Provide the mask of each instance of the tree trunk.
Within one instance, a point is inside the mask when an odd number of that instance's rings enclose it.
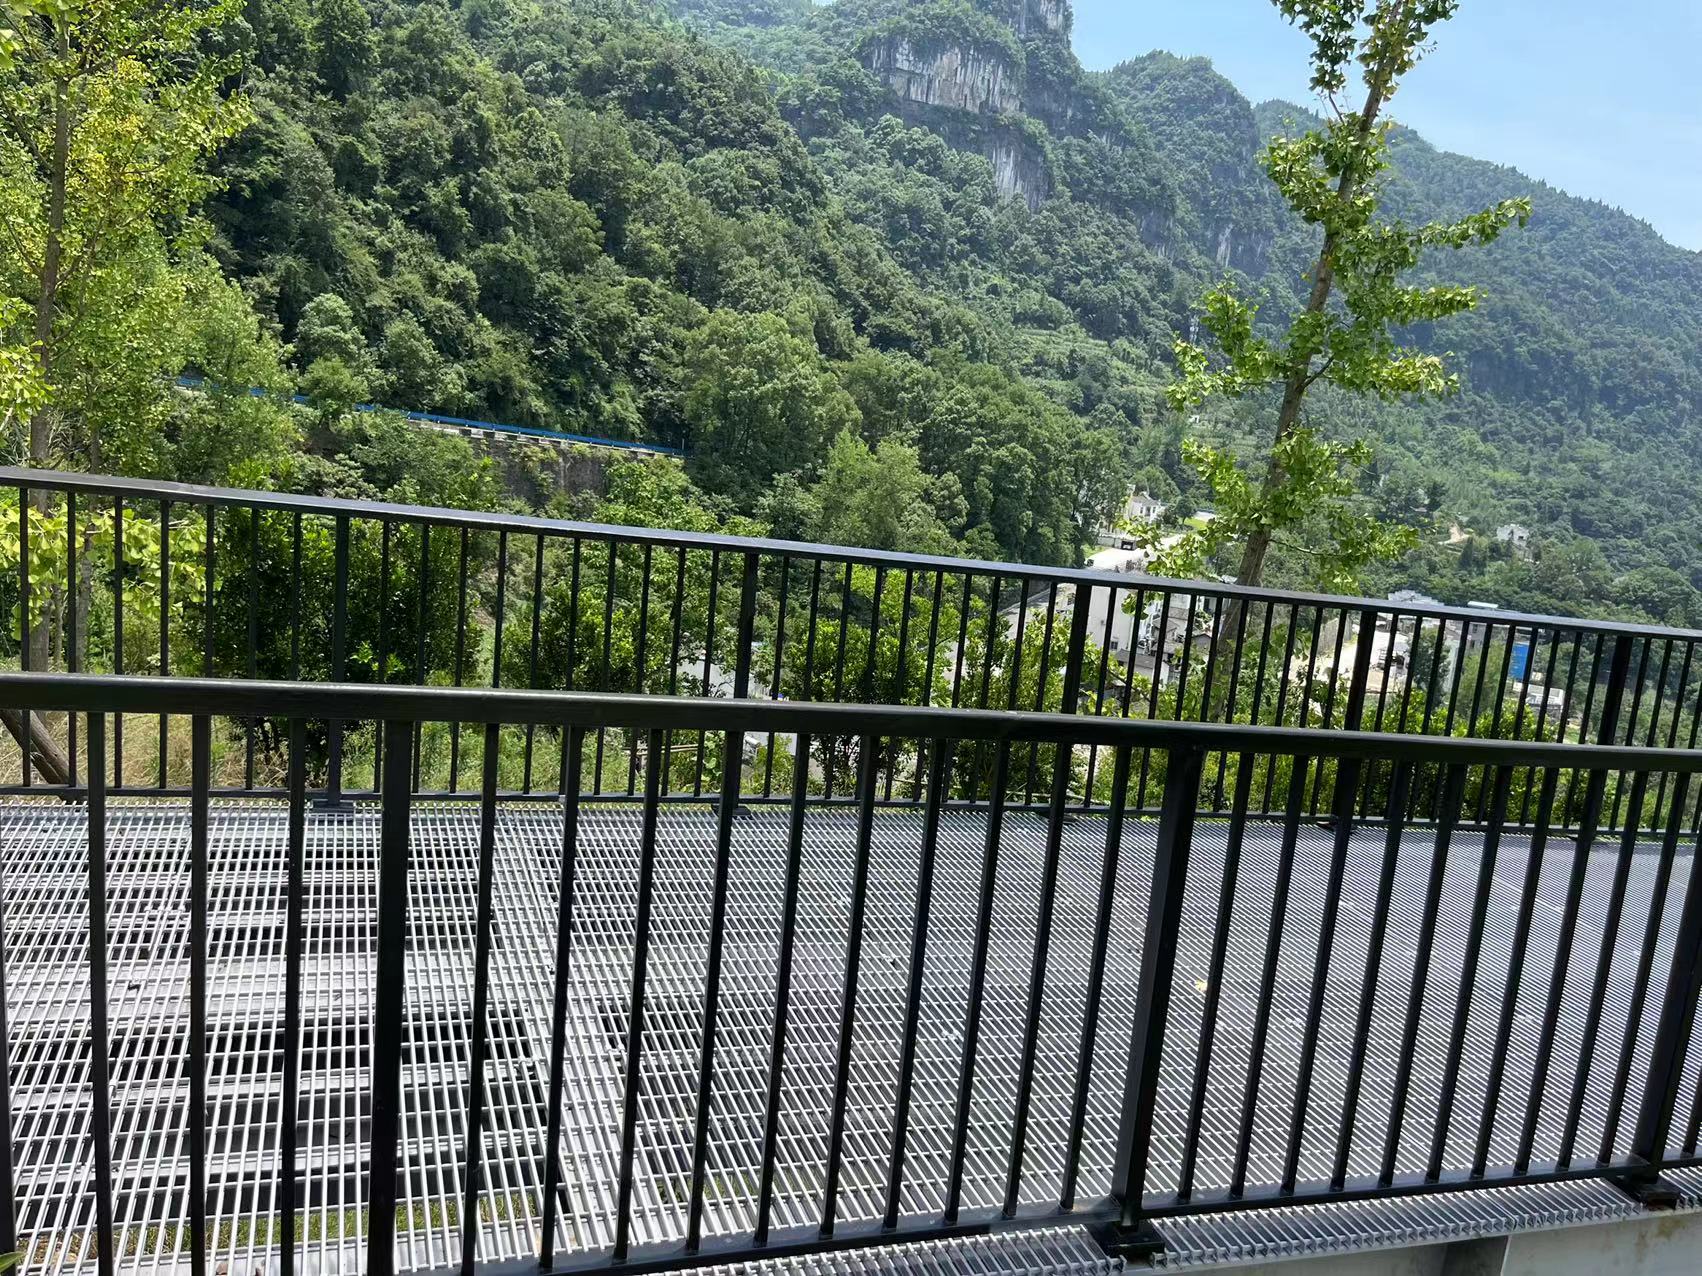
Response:
[[[1289,369],[1273,437],[1273,453],[1261,490],[1262,503],[1267,504],[1288,478],[1275,456],[1275,448],[1299,425],[1305,396],[1317,376],[1309,362]],[[1312,288],[1303,314],[1311,316],[1323,313],[1333,292],[1338,236],[1327,230],[1312,272]],[[1386,61],[1373,69],[1367,84],[1367,98],[1356,125],[1360,143],[1369,139],[1390,93],[1395,67]],[[1274,534],[1269,528],[1261,528],[1247,537],[1236,579],[1238,586],[1259,587]],[[1232,646],[1242,641],[1249,607],[1244,596],[1229,599],[1218,622],[1219,638]],[[1213,719],[1222,717],[1233,690],[1226,679],[1219,683],[1208,708]],[[1343,173],[1337,185],[1337,199],[1344,203],[1357,193],[1358,185],[1352,170]]]
[[[61,278],[71,141],[71,104],[68,85],[62,77],[56,83],[52,150],[46,176],[49,195],[42,264],[37,297],[35,333],[38,365],[44,384],[51,384],[54,368],[53,330],[57,316]],[[48,784],[65,784],[70,780],[69,759],[42,716],[30,714],[28,751],[34,768]],[[36,468],[48,468],[51,462],[54,413],[44,405],[32,413],[29,431],[29,463]],[[20,609],[21,638],[31,670],[46,671],[49,667],[49,624],[33,624],[27,609]],[[14,710],[0,710],[0,718],[21,748],[25,747],[24,714]],[[49,492],[32,492],[30,506],[42,517],[40,527],[51,508]],[[63,23],[59,23],[57,36],[58,50],[62,60],[69,54],[69,35]]]
[[[70,779],[70,761],[64,748],[51,733],[39,714],[29,713],[29,754],[35,777],[47,785],[67,785]],[[25,712],[12,708],[0,708],[0,719],[23,748]]]

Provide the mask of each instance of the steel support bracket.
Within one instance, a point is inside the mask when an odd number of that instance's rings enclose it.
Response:
[[[1608,1178],[1607,1182],[1614,1188],[1646,1209],[1653,1211],[1670,1211],[1678,1206],[1683,1194],[1680,1188],[1662,1176],[1647,1177],[1634,1174],[1625,1174]]]
[[[1147,1259],[1169,1247],[1161,1232],[1149,1221],[1143,1220],[1133,1227],[1124,1226],[1115,1218],[1089,1225],[1089,1233],[1107,1255],[1125,1259]]]

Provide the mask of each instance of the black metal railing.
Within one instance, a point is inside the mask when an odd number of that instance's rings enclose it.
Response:
[[[280,1223],[280,1271],[298,1270],[300,1192],[297,1125],[317,1119],[300,1086],[304,881],[321,870],[347,873],[348,818],[308,815],[309,736],[329,721],[380,723],[375,929],[338,952],[374,956],[360,1240],[373,1276],[402,1267],[397,1239],[424,1225],[460,1232],[464,1269],[497,1256],[481,1157],[518,1156],[537,1215],[527,1254],[546,1270],[647,1270],[1065,1220],[1089,1222],[1114,1247],[1161,1244],[1152,1227],[1175,1215],[1599,1177],[1656,1200],[1664,1170],[1701,1164],[1702,1060],[1693,1029],[1702,972],[1702,895],[1688,823],[1702,752],[922,707],[173,679],[0,674],[0,707],[79,719],[84,752],[95,1221],[82,1225],[104,1276],[134,1239],[113,1216],[112,1114],[157,1098],[108,1084],[107,828],[116,815],[116,723],[128,715],[180,715],[192,723],[186,810],[188,1019],[188,1179],[175,1196],[195,1271],[235,1207]],[[275,720],[286,742],[285,783],[272,799],[288,814],[283,1021],[257,1027],[282,1037],[275,1163],[246,1159],[210,1184],[202,1153],[229,1113],[206,1106],[208,991],[247,968],[248,950],[209,964],[209,853],[224,836],[212,751],[222,723]],[[552,1025],[535,1141],[485,1140],[494,890],[538,848],[503,854],[501,768],[542,729],[562,732],[571,771],[604,730],[640,740],[637,798],[611,801],[566,784],[546,866],[557,894],[533,904],[554,942]],[[433,956],[407,900],[422,812],[468,805],[418,790],[412,749],[422,725],[459,721],[479,776],[468,1070],[448,1080],[472,1135],[454,1150],[464,1197],[420,1224],[432,1169],[404,1129],[404,1073],[420,1081],[431,1032],[408,1026],[410,983]],[[602,1018],[617,1080],[571,1107],[583,1140],[587,1105],[609,1110],[609,1147],[562,1176],[570,969],[615,958],[579,952],[587,926],[617,921],[631,937]],[[664,804],[670,732],[709,736],[723,759],[704,856],[659,867],[685,809]],[[740,797],[761,788],[743,742],[775,736],[810,760],[812,740],[850,740],[850,804],[836,805],[798,764],[771,826]],[[689,1058],[674,1112],[639,1102],[654,1034],[683,1032]],[[760,855],[784,884],[762,927],[729,922],[733,867]],[[43,1222],[15,1218],[11,1186],[68,1172],[18,1161],[8,1136],[0,1156],[0,1249],[37,1242]],[[696,974],[658,991],[685,951],[658,919],[678,891],[708,935]],[[1601,833],[1607,784],[1617,778],[1633,811],[1653,801],[1655,833]],[[886,808],[882,774],[893,757],[922,757],[915,807]],[[1110,791],[1090,815],[1076,811],[1072,781],[1090,754],[1105,760]],[[63,1084],[0,1060],[0,1119],[15,1120],[18,1088]],[[593,854],[609,854],[622,891],[576,901]],[[1309,819],[1318,774],[1331,767],[1344,795],[1326,828]],[[1021,759],[1043,759],[1040,813],[1019,811]],[[969,755],[991,778],[972,796],[953,794],[951,776]],[[1135,784],[1143,767],[1158,778],[1158,819],[1139,818]],[[725,1073],[754,1068],[758,1101],[731,1105]],[[806,932],[810,967],[836,970],[829,993],[798,988]],[[1560,835],[1564,791],[1585,792],[1577,837]],[[1357,818],[1366,775],[1380,767],[1375,824]],[[1281,800],[1267,818],[1256,787],[1275,775]],[[1210,795],[1220,759],[1229,797]]]
[[[0,549],[17,569],[0,574],[0,600],[14,609],[9,653],[18,668],[416,685],[474,686],[959,707],[1672,748],[1695,748],[1702,730],[1702,634],[1685,630],[1293,593],[1103,572],[968,561],[796,543],[0,468],[12,504],[0,510]],[[309,736],[310,786],[332,802],[379,785],[385,743],[375,722],[331,723]],[[188,747],[170,722],[113,725],[118,792],[182,790]],[[475,794],[459,723],[419,731],[409,746],[420,790]],[[257,792],[280,785],[284,738],[273,720],[237,722],[242,765],[222,768],[219,789]],[[580,785],[585,793],[637,795],[641,738],[605,727],[592,739]],[[709,732],[670,732],[663,800],[695,799],[715,789],[721,762]],[[566,758],[560,734],[533,730],[500,780],[504,794],[549,796],[562,787]],[[1072,804],[1104,802],[1111,779],[1094,749],[1070,777]],[[779,740],[765,736],[748,799],[784,797]],[[920,798],[918,758],[882,759],[882,799]],[[1656,820],[1664,789],[1631,812],[1623,786],[1606,789],[1608,826]],[[848,795],[856,780],[844,748],[817,759],[825,797]],[[1014,761],[1024,805],[1044,803],[1045,755],[1038,749]],[[1209,759],[1204,811],[1228,809],[1229,760]],[[1148,756],[1135,767],[1135,806],[1155,811],[1160,777]],[[1387,769],[1367,768],[1354,799],[1362,816],[1375,815]],[[1307,813],[1328,812],[1339,802],[1333,770],[1310,784]],[[1557,826],[1577,828],[1587,795],[1568,777]],[[1282,776],[1272,770],[1253,789],[1261,815],[1280,808]],[[47,774],[37,750],[21,750],[18,781],[28,787]],[[1536,793],[1528,775],[1514,790],[1519,826],[1530,824]],[[64,732],[60,782],[74,789],[79,744]],[[953,792],[973,797],[984,770],[950,777]],[[1476,785],[1472,821],[1482,821],[1489,791]],[[1435,801],[1439,779],[1419,777]]]

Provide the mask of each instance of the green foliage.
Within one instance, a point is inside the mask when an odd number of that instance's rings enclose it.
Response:
[[[241,7],[233,0],[207,0],[190,4],[5,0],[6,31],[0,38],[0,313],[0,349],[5,349],[4,413],[29,420],[29,455],[38,463],[86,464],[98,453],[110,464],[142,470],[156,465],[164,403],[160,380],[182,368],[185,335],[210,265],[200,251],[205,231],[194,212],[212,189],[208,158],[247,121],[246,100],[226,90],[240,63],[226,52]],[[27,356],[37,367],[27,382],[18,370]]]
[[[1190,340],[1176,341],[1177,379],[1167,391],[1176,411],[1191,409],[1218,397],[1282,396],[1264,480],[1255,488],[1220,450],[1196,449],[1191,458],[1229,516],[1177,557],[1195,568],[1229,542],[1244,544],[1239,580],[1259,583],[1268,546],[1280,533],[1311,520],[1322,522],[1326,535],[1316,574],[1319,583],[1338,589],[1355,585],[1360,567],[1414,547],[1412,535],[1381,532],[1374,517],[1351,506],[1355,490],[1348,468],[1369,461],[1368,446],[1326,444],[1300,423],[1305,397],[1318,384],[1389,400],[1442,395],[1459,387],[1438,355],[1400,342],[1400,331],[1470,311],[1479,297],[1470,286],[1404,284],[1428,250],[1489,245],[1513,222],[1529,222],[1531,203],[1515,198],[1466,216],[1415,227],[1380,216],[1390,124],[1378,118],[1405,73],[1417,63],[1430,29],[1454,13],[1452,0],[1429,4],[1405,0],[1277,0],[1279,9],[1313,40],[1313,89],[1331,99],[1346,88],[1354,61],[1364,69],[1365,105],[1293,137],[1273,137],[1263,154],[1263,168],[1294,215],[1321,235],[1321,246],[1309,276],[1309,297],[1280,334],[1267,336],[1257,324],[1257,307],[1229,280],[1206,293],[1200,325],[1214,340],[1217,356]]]
[[[726,493],[750,504],[778,473],[797,470],[813,463],[831,439],[856,422],[855,404],[836,381],[813,345],[793,335],[781,317],[763,314],[750,319],[728,311],[716,311],[693,337],[685,355],[684,417],[689,431],[693,473],[709,490]]]

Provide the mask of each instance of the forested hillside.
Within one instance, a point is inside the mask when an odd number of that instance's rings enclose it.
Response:
[[[1266,289],[1272,311],[1290,305],[1313,242],[1287,218],[1256,163],[1260,142],[1303,108],[1248,102],[1205,63],[1155,53],[1096,76],[1071,53],[1066,0],[674,0],[670,6],[628,2],[265,0],[250,7],[254,123],[220,159],[212,249],[284,340],[303,391],[326,410],[366,400],[687,445],[702,500],[789,534],[1067,563],[1131,478],[1185,505],[1200,497],[1179,456],[1184,430],[1256,446],[1263,405],[1182,420],[1162,405],[1171,345],[1205,286],[1229,270]],[[1430,266],[1433,277],[1483,286],[1486,304],[1433,338],[1456,357],[1464,392],[1436,405],[1321,401],[1318,424],[1380,442],[1365,498],[1424,529],[1425,549],[1367,583],[1521,606],[1701,621],[1702,263],[1627,216],[1401,135],[1390,190],[1395,212],[1425,218],[1529,193],[1536,216],[1487,252]],[[1495,527],[1515,520],[1533,529],[1539,553],[1527,564],[1494,544]],[[1303,557],[1277,563],[1275,580],[1305,580]],[[1453,520],[1481,534],[1442,547]]]

